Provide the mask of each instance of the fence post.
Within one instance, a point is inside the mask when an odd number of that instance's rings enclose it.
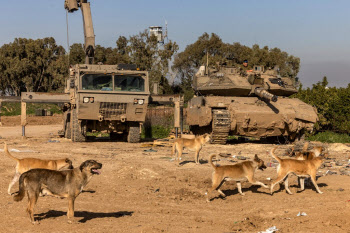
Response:
[[[26,137],[25,134],[25,127],[27,124],[26,106],[26,102],[21,102],[21,117],[22,133],[22,138],[24,139]]]

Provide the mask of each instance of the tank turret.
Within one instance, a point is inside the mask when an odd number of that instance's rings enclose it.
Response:
[[[306,131],[312,131],[314,125],[318,119],[316,109],[298,99],[287,98],[292,94],[297,93],[297,79],[289,77],[282,77],[279,73],[278,69],[267,68],[257,65],[250,69],[246,66],[242,66],[231,64],[226,62],[213,67],[201,66],[193,79],[193,88],[196,94],[188,103],[186,120],[190,127],[191,131],[195,134],[212,133],[212,143],[225,144],[228,136],[229,135],[260,137],[285,136],[291,141],[302,138]]]

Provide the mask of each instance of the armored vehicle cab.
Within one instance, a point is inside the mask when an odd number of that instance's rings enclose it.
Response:
[[[306,131],[311,131],[314,125],[318,119],[316,109],[309,105],[295,98],[289,98],[287,97],[297,92],[297,80],[289,77],[281,77],[277,69],[269,69],[265,70],[263,66],[254,66],[252,70],[244,70],[235,66],[217,65],[217,67],[210,68],[206,66],[201,66],[193,79],[193,85],[196,95],[189,101],[187,109],[187,123],[194,134],[212,133],[212,139],[213,143],[225,144],[229,135],[251,136],[253,137],[288,136],[291,141],[302,137]]]
[[[138,142],[140,139],[140,127],[145,119],[150,92],[149,87],[148,72],[144,71],[138,71],[134,65],[98,65],[80,64],[73,66],[70,70],[70,74],[65,91],[70,97],[70,103],[66,103],[64,109],[64,133],[67,138],[72,138],[73,141],[85,141],[86,132],[108,130],[113,135],[123,135],[128,142]]]

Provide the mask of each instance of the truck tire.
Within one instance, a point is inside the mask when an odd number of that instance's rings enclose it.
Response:
[[[64,123],[65,124],[64,129],[64,137],[68,139],[71,139],[71,114],[70,110],[68,110],[63,114],[65,114]]]
[[[83,142],[87,139],[86,138],[84,134],[84,126],[85,128],[83,121],[81,122],[79,122],[77,114],[77,109],[73,109],[71,113],[72,134],[72,141],[75,142]]]
[[[138,125],[130,125],[129,128],[128,132],[127,141],[129,143],[136,143],[140,142],[140,129]]]

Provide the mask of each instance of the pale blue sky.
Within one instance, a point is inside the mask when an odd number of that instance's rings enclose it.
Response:
[[[237,42],[250,46],[257,43],[261,46],[278,47],[291,54],[301,58],[301,71],[299,75],[303,84],[307,86],[321,80],[324,75],[328,77],[330,86],[345,86],[350,82],[348,68],[350,64],[350,1],[340,0],[329,1],[321,0],[255,0],[237,1],[233,0],[217,1],[190,1],[181,0],[177,1],[143,0],[126,1],[114,0],[90,0],[97,44],[115,47],[115,42],[120,35],[128,36],[136,34],[153,25],[164,26],[164,20],[168,21],[169,38],[179,44],[181,52],[187,45],[196,41],[198,37],[205,32],[218,34],[224,42],[230,43]],[[1,5],[0,12],[0,45],[11,42],[17,37],[33,38],[54,37],[59,44],[67,48],[66,35],[66,13],[63,7],[65,0],[35,0],[31,1],[25,0],[10,1],[0,0]],[[70,43],[83,43],[83,36],[81,11],[69,15],[69,25]]]

